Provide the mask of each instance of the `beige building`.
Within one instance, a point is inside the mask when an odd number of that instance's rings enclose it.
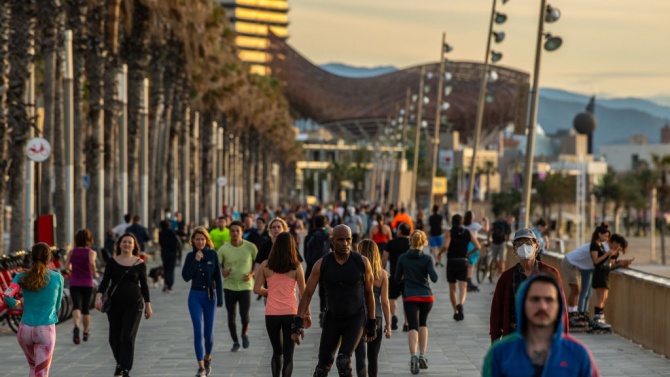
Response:
[[[269,31],[283,39],[288,39],[288,0],[218,0],[225,10],[237,35],[235,40],[238,56],[243,61],[249,63],[251,72],[261,75],[267,75],[271,73],[268,64],[271,59],[267,51],[269,44],[268,36]]]

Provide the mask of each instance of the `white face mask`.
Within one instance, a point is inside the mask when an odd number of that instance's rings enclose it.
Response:
[[[523,244],[516,248],[515,251],[519,257],[523,260],[527,260],[534,256],[535,250],[534,246],[530,245]]]

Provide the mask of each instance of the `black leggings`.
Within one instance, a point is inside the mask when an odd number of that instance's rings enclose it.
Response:
[[[89,311],[93,289],[93,287],[75,286],[70,286],[70,294],[72,301],[73,306],[73,310],[80,310],[82,315],[89,315]]]
[[[362,337],[355,351],[356,359],[356,369],[358,377],[377,377],[378,371],[378,357],[381,345],[382,337],[382,317],[376,317],[377,324],[376,327],[376,338],[371,342],[366,343],[364,338]],[[365,369],[366,367],[366,345],[367,343],[367,358],[368,362],[367,375]]]
[[[327,311],[324,316],[323,325],[320,342],[317,368],[329,371],[334,361],[337,361],[338,372],[340,376],[351,376],[351,357],[361,338],[363,332],[365,317],[364,311],[348,317],[340,318],[334,316],[332,312]],[[333,357],[338,350],[337,360]]]
[[[111,310],[107,313],[109,324],[109,343],[113,353],[116,363],[124,370],[131,370],[133,365],[135,339],[139,326],[144,305],[140,300],[136,303],[126,303],[113,300]]]
[[[164,283],[166,288],[172,289],[174,282],[174,278],[175,274],[174,272],[177,260],[177,255],[170,253],[163,253],[161,254],[164,271]]]
[[[434,302],[426,302],[404,301],[404,308],[408,323],[409,330],[414,330],[418,331],[420,327],[427,327],[427,319],[428,315],[432,308]]]
[[[273,377],[280,377],[278,376],[289,377],[292,375],[293,365],[294,343],[291,338],[292,331],[291,326],[293,323],[295,315],[266,315],[265,318],[267,332],[273,349],[273,355],[271,361],[271,371]]]
[[[236,328],[236,315],[235,311],[238,301],[239,303],[239,309],[242,325],[242,335],[246,335],[247,333],[250,320],[249,312],[250,308],[251,292],[250,290],[236,291],[224,289],[224,296],[228,317],[228,326],[231,337],[234,343],[239,343]]]

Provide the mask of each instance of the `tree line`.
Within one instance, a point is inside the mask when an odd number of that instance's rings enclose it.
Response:
[[[201,214],[210,215],[208,200],[214,194],[211,183],[216,179],[211,164],[217,137],[212,126],[214,121],[223,128],[227,167],[238,166],[237,184],[244,188],[244,206],[252,207],[253,183],[261,183],[260,200],[267,201],[268,181],[273,163],[280,167],[279,177],[291,177],[294,163],[300,154],[300,147],[295,141],[288,103],[281,93],[281,84],[271,77],[253,75],[236,56],[233,33],[222,7],[211,0],[1,0],[0,13],[0,175],[0,208],[11,207],[11,250],[23,249],[32,242],[23,233],[27,215],[24,208],[26,189],[25,145],[32,131],[52,143],[53,157],[41,164],[40,205],[36,213],[55,213],[60,220],[65,212],[65,178],[63,130],[64,109],[63,72],[65,30],[71,30],[73,37],[74,156],[75,198],[74,211],[75,229],[84,227],[95,230],[101,221],[107,230],[120,221],[119,121],[124,93],[119,92],[118,72],[123,65],[127,66],[127,120],[128,212],[139,213],[140,203],[139,155],[140,96],[144,79],[149,78],[149,208],[156,214],[144,222],[153,222],[163,209],[168,207],[173,190],[173,164],[179,164],[178,172],[189,171],[192,197],[200,197]],[[43,109],[42,128],[38,129],[34,109],[37,104],[26,101],[31,66],[35,67],[37,101]],[[104,166],[104,216],[97,215],[97,167]],[[174,151],[189,151],[194,157],[189,166],[184,166]],[[57,241],[60,246],[73,241],[65,239],[64,226],[58,226]],[[91,187],[86,191],[81,183],[83,175],[90,177]],[[4,239],[4,216],[0,216],[0,240]],[[95,136],[102,126],[104,134],[101,144]],[[287,193],[288,181],[277,186]],[[4,242],[0,242],[0,255],[4,252]],[[94,234],[96,241],[103,235]],[[204,183],[195,185],[195,179]]]

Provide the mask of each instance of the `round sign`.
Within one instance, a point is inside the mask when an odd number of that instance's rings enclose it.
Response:
[[[254,186],[255,191],[260,191],[262,186],[261,185],[260,183],[255,183]]]
[[[42,138],[32,138],[27,142],[26,149],[26,153],[27,157],[33,161],[40,163],[46,161],[50,157],[51,151],[51,145],[46,139]]]
[[[223,187],[226,186],[227,182],[227,180],[225,176],[219,176],[217,179],[217,184],[219,187]]]

